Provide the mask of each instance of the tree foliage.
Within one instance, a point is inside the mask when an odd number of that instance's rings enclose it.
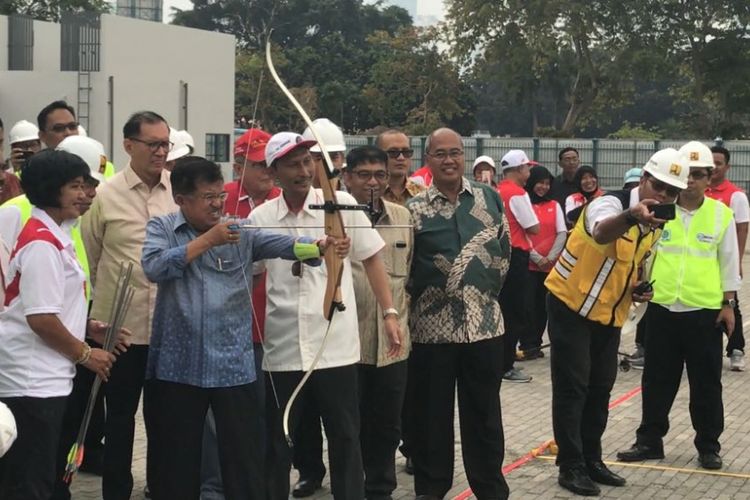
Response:
[[[15,14],[26,15],[38,20],[57,22],[60,20],[63,12],[82,12],[82,11],[103,13],[109,12],[111,8],[110,3],[106,0],[0,0],[0,14],[6,15]]]
[[[379,125],[402,127],[419,133],[444,124],[462,127],[467,134],[473,125],[473,101],[470,88],[461,80],[457,66],[439,52],[434,32],[413,27],[411,18],[404,9],[379,3],[365,4],[360,0],[217,0],[193,0],[193,10],[177,12],[173,23],[231,33],[237,38],[236,105],[238,115],[259,121],[270,130],[290,129],[299,130],[305,126],[269,78],[264,62],[265,41],[273,28],[273,57],[280,76],[312,116],[327,117],[348,131],[366,130]]]

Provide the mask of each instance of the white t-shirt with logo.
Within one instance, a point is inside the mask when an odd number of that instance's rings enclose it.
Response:
[[[71,391],[75,368],[73,361],[51,347],[29,327],[26,316],[37,314],[55,314],[70,333],[81,341],[85,338],[87,307],[85,292],[85,275],[77,260],[70,234],[70,224],[65,223],[62,229],[44,211],[34,208],[28,225],[37,219],[41,223],[34,233],[21,232],[8,267],[6,297],[7,306],[0,316],[0,397],[50,397],[67,396]]]

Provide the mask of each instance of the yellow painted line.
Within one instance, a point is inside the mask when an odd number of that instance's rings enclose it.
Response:
[[[684,473],[709,475],[742,479],[750,479],[750,474],[737,473],[717,471],[702,469],[680,468],[676,467],[657,465],[653,465],[642,463],[634,463],[606,461],[604,463],[611,466],[618,466],[636,468],[642,468],[656,470],[678,472]],[[555,457],[549,456],[537,456],[538,459],[549,461],[555,460]]]

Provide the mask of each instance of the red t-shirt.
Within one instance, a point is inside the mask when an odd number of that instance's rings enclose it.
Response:
[[[524,188],[509,179],[505,179],[499,184],[497,189],[503,202],[506,217],[508,220],[510,231],[510,236],[511,246],[528,252],[531,248],[525,229],[521,225],[511,208],[511,199],[517,196],[526,197],[529,195]],[[531,206],[530,201],[528,201],[529,207]],[[533,213],[533,209],[528,211]]]
[[[242,218],[247,218],[255,206],[252,200],[241,187],[238,180],[225,184],[224,189],[227,193],[224,209],[225,214]],[[266,277],[265,272],[253,283],[252,300],[254,312],[254,318],[252,326],[253,338],[253,343],[261,343],[263,338],[265,321],[266,297]],[[264,202],[277,197],[281,195],[281,189],[274,186],[265,199]]]
[[[431,186],[432,182],[432,174],[431,169],[427,166],[423,166],[414,172],[409,178],[414,182],[423,185],[427,187]]]

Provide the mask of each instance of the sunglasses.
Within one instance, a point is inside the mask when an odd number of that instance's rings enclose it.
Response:
[[[414,149],[390,149],[386,151],[386,153],[390,159],[396,159],[403,154],[403,157],[408,159],[412,157],[414,153]]]
[[[56,133],[61,133],[67,130],[72,132],[78,130],[79,124],[78,122],[70,122],[68,123],[60,123],[53,125],[55,126],[50,127],[49,131]]]
[[[702,171],[698,170],[696,171],[692,171],[689,173],[689,177],[695,180],[700,180],[704,179],[709,176],[705,171]]]
[[[665,192],[669,196],[673,198],[678,196],[681,190],[679,188],[672,186],[657,179],[653,177],[649,177],[648,179],[651,183],[653,189],[658,192]]]

